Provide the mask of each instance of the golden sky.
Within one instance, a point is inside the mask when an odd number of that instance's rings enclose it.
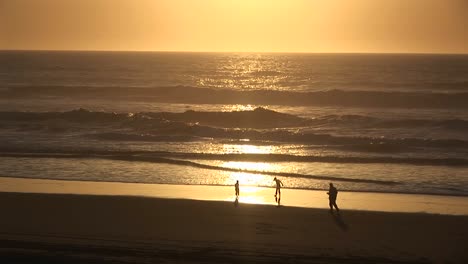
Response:
[[[468,0],[0,0],[0,49],[123,50],[190,51],[242,51],[275,52],[400,52],[423,53],[468,53]]]

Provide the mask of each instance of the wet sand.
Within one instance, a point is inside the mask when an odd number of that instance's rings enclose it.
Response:
[[[75,181],[15,178],[7,177],[0,177],[0,192],[47,193],[122,196],[140,196],[161,198],[201,200],[210,201],[234,201],[234,186],[180,185],[154,184],[107,182]],[[422,213],[459,215],[468,215],[468,197],[454,196],[412,194],[373,193],[365,192],[350,192],[340,191],[338,197],[338,205],[347,210]],[[300,190],[283,188],[283,196],[281,200],[281,205],[299,207],[328,209],[328,198],[326,191]],[[240,185],[240,203],[276,205],[276,201],[273,196],[275,189]]]
[[[0,193],[0,206],[2,214],[0,218],[0,258],[8,263],[212,263],[410,263],[443,262],[468,263],[468,254],[465,247],[468,243],[468,216],[441,215],[417,213],[398,213],[344,210],[339,214],[330,214],[328,210],[282,206],[251,204],[215,201],[203,201],[124,196],[111,196],[59,194]]]

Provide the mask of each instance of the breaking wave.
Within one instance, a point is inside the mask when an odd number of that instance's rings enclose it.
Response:
[[[93,87],[85,86],[81,87],[45,86],[36,86],[32,87],[22,86],[20,87],[1,87],[0,95],[5,98],[23,98],[60,97],[77,99],[96,98],[113,100],[117,99],[171,103],[214,104],[250,104],[304,106],[385,107],[421,108],[459,108],[464,109],[468,108],[468,92],[447,93],[439,92],[417,92],[388,91],[346,90],[336,89],[310,92],[265,90],[238,90],[203,88],[184,86],[156,87]],[[261,72],[257,74],[275,75],[275,72]]]
[[[164,122],[167,124],[170,122],[178,122],[207,125],[207,126],[227,128],[277,128],[300,127],[322,127],[327,125],[340,126],[344,127],[349,126],[364,128],[370,127],[375,128],[427,128],[452,129],[457,131],[468,130],[468,120],[458,119],[391,119],[378,118],[361,115],[326,115],[313,118],[304,118],[259,107],[253,110],[243,111],[221,112],[204,112],[189,110],[182,113],[158,112],[126,113],[116,113],[89,111],[85,109],[81,109],[64,112],[0,112],[0,117],[2,121],[27,122],[38,122],[50,120],[90,123],[119,122],[133,122],[134,125],[140,122],[151,122],[154,124]]]
[[[389,153],[413,151],[428,148],[437,148],[450,150],[468,148],[468,141],[451,138],[431,138],[375,137],[363,135],[356,136],[343,136],[321,132],[315,128],[328,127],[328,130],[378,128],[376,129],[394,128],[439,129],[452,130],[456,132],[468,131],[468,121],[459,119],[447,120],[384,119],[357,115],[330,115],[318,117],[313,119],[303,118],[262,108],[249,111],[217,112],[204,112],[188,111],[181,113],[153,112],[147,113],[118,113],[94,112],[82,109],[66,112],[0,112],[0,128],[12,128],[18,131],[41,131],[49,133],[65,133],[70,130],[82,136],[99,140],[116,141],[180,142],[210,140],[227,141],[235,142],[247,139],[250,144],[294,144],[317,145],[353,151]]]

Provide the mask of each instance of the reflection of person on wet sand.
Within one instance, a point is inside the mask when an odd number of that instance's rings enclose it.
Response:
[[[337,212],[339,212],[339,209],[336,203],[337,194],[338,192],[336,188],[334,187],[332,183],[330,183],[329,191],[327,193],[329,196],[329,200],[330,212],[334,211],[333,210],[333,207],[335,207]]]
[[[283,183],[280,181],[282,180],[280,180],[275,177],[274,180],[276,184],[275,198],[276,196],[277,198],[277,195],[281,196],[281,186],[283,186]]]
[[[240,191],[239,188],[239,182],[237,179],[235,186],[235,195],[238,196],[239,196]]]

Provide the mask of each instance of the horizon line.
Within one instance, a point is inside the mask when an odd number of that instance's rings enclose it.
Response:
[[[0,49],[0,51],[27,51],[38,52],[42,51],[49,52],[121,52],[123,53],[128,52],[128,53],[132,52],[139,53],[137,52],[146,53],[242,53],[246,54],[250,53],[265,54],[273,54],[271,53],[280,54],[377,54],[400,55],[468,55],[468,53],[456,53],[458,52],[451,53],[429,52],[329,52],[307,51],[199,51],[177,50],[116,50],[108,49],[110,50],[98,49],[35,49]]]

